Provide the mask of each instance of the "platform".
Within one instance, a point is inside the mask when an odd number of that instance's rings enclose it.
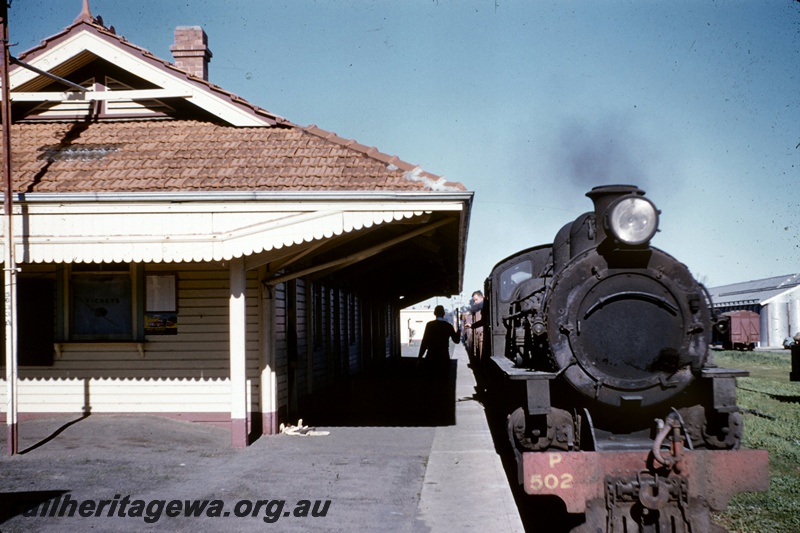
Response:
[[[419,376],[414,359],[403,358],[398,365],[356,377],[298,407],[298,412],[324,436],[262,436],[246,449],[231,448],[228,429],[141,415],[68,415],[20,422],[20,456],[0,456],[0,531],[58,530],[64,532],[94,529],[106,531],[358,531],[436,532],[467,531],[519,532],[524,531],[499,457],[495,452],[482,405],[473,399],[474,381],[462,347],[454,349],[454,375],[443,402]],[[194,507],[194,516],[186,516],[189,505]],[[6,449],[4,432],[0,444]]]

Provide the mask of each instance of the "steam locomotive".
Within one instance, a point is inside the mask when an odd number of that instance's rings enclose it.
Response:
[[[725,531],[711,521],[711,512],[725,509],[730,497],[738,492],[765,491],[768,485],[767,451],[739,449],[743,426],[736,400],[736,378],[748,375],[745,371],[715,367],[709,351],[713,322],[708,293],[683,264],[649,243],[657,231],[660,212],[638,187],[627,185],[599,186],[587,193],[595,208],[562,227],[551,244],[526,249],[497,263],[485,283],[486,301],[483,308],[483,357],[472,364],[479,384],[494,407],[507,415],[508,437],[516,459],[518,480],[528,495],[560,497],[576,525],[573,532],[696,532]]]

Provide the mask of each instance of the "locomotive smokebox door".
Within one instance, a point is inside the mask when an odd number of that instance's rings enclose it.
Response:
[[[692,368],[698,368],[706,359],[709,332],[695,325],[707,323],[708,308],[704,303],[700,305],[690,282],[682,278],[690,276],[684,267],[662,252],[653,249],[647,268],[627,269],[610,269],[601,255],[589,255],[571,263],[563,271],[550,296],[551,302],[563,302],[560,307],[548,309],[548,323],[553,355],[569,382],[586,396],[615,407],[623,406],[632,394],[642,399],[641,407],[657,404],[681,392],[692,380]]]

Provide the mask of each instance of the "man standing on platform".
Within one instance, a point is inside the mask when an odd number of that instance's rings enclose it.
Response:
[[[421,361],[427,351],[426,366],[432,377],[443,378],[447,377],[450,365],[449,340],[457,344],[460,339],[460,332],[455,330],[452,324],[444,319],[445,312],[443,305],[437,305],[434,310],[436,319],[427,323],[421,343],[418,356]]]

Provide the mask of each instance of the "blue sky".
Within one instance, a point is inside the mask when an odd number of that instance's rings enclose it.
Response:
[[[592,206],[584,194],[595,185],[622,183],[638,184],[662,211],[661,230],[652,243],[686,263],[695,275],[711,286],[800,272],[800,2],[791,0],[582,1],[434,0],[275,1],[255,0],[90,0],[91,11],[131,42],[169,61],[175,26],[200,25],[207,31],[212,57],[209,80],[299,125],[314,124],[411,162],[475,191],[463,291],[479,288],[494,263],[523,248],[551,241],[560,227]],[[10,11],[10,37],[14,56],[70,25],[80,11],[82,0],[13,0]]]

